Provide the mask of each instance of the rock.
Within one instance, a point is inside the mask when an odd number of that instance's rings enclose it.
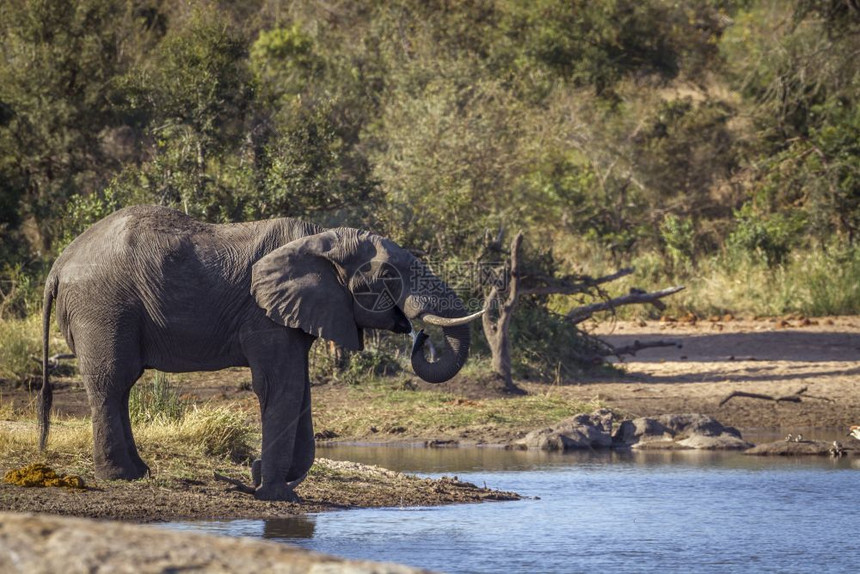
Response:
[[[797,442],[784,440],[758,445],[748,450],[743,454],[767,456],[783,456],[810,455],[829,456],[833,443],[825,441],[809,440]],[[859,450],[844,449],[847,456],[860,454]]]
[[[613,447],[618,448],[657,449],[743,450],[753,447],[752,443],[743,440],[739,431],[732,427],[726,427],[711,417],[700,414],[668,414],[653,418],[643,417],[621,423],[613,436]]]
[[[600,449],[615,448],[660,449],[744,450],[753,447],[752,443],[743,440],[739,431],[732,427],[726,427],[711,417],[700,414],[672,414],[649,418],[644,417],[625,421],[612,433],[613,415],[611,411],[603,409],[590,414],[578,414],[551,427],[533,431],[512,444],[513,448],[552,450]]]
[[[524,437],[514,442],[514,447],[547,450],[607,449],[612,446],[612,438],[611,434],[613,417],[612,412],[607,409],[602,409],[590,414],[579,414],[562,421],[555,426],[530,432]]]
[[[641,417],[636,419],[623,421],[612,437],[614,446],[631,446],[638,443],[646,441],[671,441],[675,433],[670,429],[658,421],[651,418]]]
[[[676,442],[682,447],[701,450],[745,450],[751,448],[753,445],[739,437],[728,434],[722,434],[718,436],[694,435]]]
[[[247,573],[270,572],[278,573],[375,574],[406,574],[426,571],[395,564],[344,560],[277,543],[173,531],[130,524],[31,514],[0,513],[0,572],[23,572],[35,574],[59,572],[97,572],[134,573],[193,571],[223,573]]]

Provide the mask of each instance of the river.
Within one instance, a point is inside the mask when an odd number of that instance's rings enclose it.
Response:
[[[698,572],[857,572],[860,567],[860,457],[833,459],[825,457],[783,458],[697,451],[557,454],[486,449],[440,449],[367,447],[322,448],[317,456],[372,464],[433,477],[446,475],[493,488],[516,491],[527,498],[520,501],[414,508],[362,509],[330,512],[279,520],[249,520],[172,523],[165,527],[278,540],[337,556],[395,562],[451,573]]]

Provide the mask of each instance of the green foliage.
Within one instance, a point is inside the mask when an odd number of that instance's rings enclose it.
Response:
[[[25,269],[21,263],[4,268],[0,273],[0,320],[7,318],[24,318],[36,314],[41,310],[43,295],[42,285],[40,279],[40,273]]]
[[[187,410],[187,404],[180,396],[178,388],[171,382],[168,374],[156,370],[151,376],[137,382],[132,388],[129,395],[129,413],[132,421],[146,423],[176,421],[183,419]]]
[[[568,380],[580,378],[584,371],[595,365],[585,362],[584,357],[595,357],[595,351],[604,350],[604,345],[598,340],[578,329],[562,316],[550,311],[538,301],[525,298],[517,310],[511,325],[511,331],[513,351],[513,369],[516,377],[548,381]]]
[[[687,270],[694,260],[695,248],[695,226],[693,220],[689,218],[681,218],[670,213],[664,219],[660,226],[660,231],[666,250],[670,257],[675,271],[680,272]]]
[[[261,31],[258,37],[252,44],[250,52],[250,64],[257,83],[261,90],[263,99],[275,102],[290,96],[295,96],[305,91],[309,82],[323,64],[314,53],[313,39],[304,32],[297,23],[287,28],[281,27]]]
[[[860,37],[856,12],[843,0],[606,0],[327,2],[254,3],[4,0],[0,10],[0,313],[17,317],[38,311],[41,279],[51,259],[88,225],[119,207],[140,203],[169,205],[211,222],[286,216],[309,218],[323,224],[369,227],[437,260],[470,261],[481,251],[485,230],[523,229],[529,239],[555,248],[555,258],[572,268],[646,261],[648,280],[689,282],[716,269],[744,269],[754,276],[802,271],[798,261],[817,252],[833,258],[834,245],[855,246],[860,228]],[[566,341],[577,335],[556,325],[544,299],[522,312],[543,327],[531,336],[525,323],[520,328],[523,369],[544,375],[572,358],[540,345],[539,331]],[[803,288],[786,278],[777,299],[788,301]],[[844,308],[834,293],[825,308]]]
[[[339,132],[334,116],[334,104],[328,101],[309,106],[295,100],[292,105],[284,106],[279,115],[284,118],[266,149],[267,168],[263,186],[265,193],[259,206],[261,216],[281,215],[306,218],[322,211],[331,211],[351,206],[357,210],[363,205],[372,206],[379,198],[378,182],[373,179],[369,164]]]
[[[387,352],[379,348],[371,348],[365,350],[350,354],[348,367],[343,374],[343,378],[351,384],[359,384],[370,378],[382,376],[390,376],[395,375],[403,370],[397,359]]]
[[[15,383],[27,383],[41,378],[41,318],[34,314],[26,319],[0,319],[0,379],[7,379]]]
[[[78,195],[71,198],[67,206],[65,215],[63,219],[63,234],[58,250],[61,251],[79,235],[91,225],[122,207],[125,202],[115,186],[108,186],[101,192],[85,196]]]
[[[765,216],[755,211],[751,203],[746,203],[735,215],[736,225],[727,242],[730,252],[737,254],[757,257],[767,265],[771,267],[783,264],[786,260],[804,228],[805,222],[801,214],[797,213],[778,213]]]

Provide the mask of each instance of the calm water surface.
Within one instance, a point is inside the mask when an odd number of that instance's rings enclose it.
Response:
[[[526,500],[440,507],[347,510],[279,520],[173,523],[168,528],[197,530],[233,536],[263,537],[343,557],[397,562],[447,572],[860,572],[860,458],[833,460],[825,457],[783,458],[749,457],[737,454],[696,452],[565,455],[485,449],[447,449],[352,447],[321,448],[317,456],[369,463],[428,476],[457,475],[460,479],[529,496]]]

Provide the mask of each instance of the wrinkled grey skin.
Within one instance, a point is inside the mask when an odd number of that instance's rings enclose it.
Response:
[[[45,383],[41,395],[42,447],[47,436],[52,391],[47,376],[47,337],[52,303],[56,301],[58,324],[77,359],[92,411],[96,477],[112,479],[138,479],[150,471],[137,452],[129,419],[128,404],[130,389],[146,368],[175,372],[215,370],[233,366],[249,366],[261,411],[263,435],[261,461],[255,468],[256,498],[271,500],[295,499],[292,488],[305,476],[315,457],[307,354],[316,337],[323,337],[349,349],[361,349],[364,327],[410,333],[411,321],[429,312],[442,317],[461,317],[465,315],[455,294],[414,256],[387,239],[353,229],[324,229],[289,218],[218,226],[199,222],[175,210],[150,205],[121,209],[92,226],[71,243],[53,265],[46,284],[43,322]],[[437,362],[429,363],[420,348],[413,352],[413,367],[419,376],[433,383],[449,379],[462,367],[469,349],[469,326],[445,327],[446,346]],[[367,293],[381,293],[392,271],[403,276],[402,289],[394,305],[366,309]]]

